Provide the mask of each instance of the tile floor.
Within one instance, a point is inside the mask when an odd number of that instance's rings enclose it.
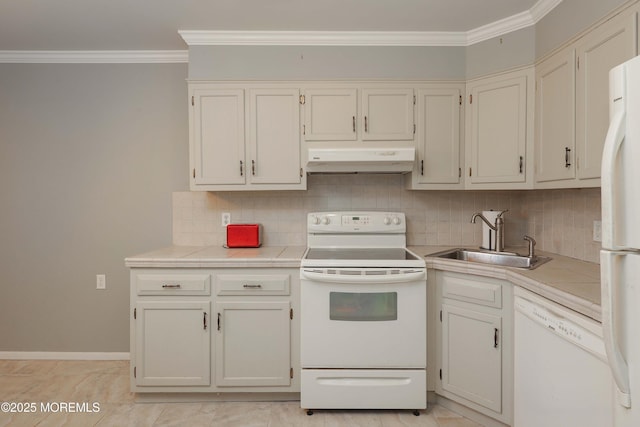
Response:
[[[129,361],[51,361],[0,360],[0,426],[119,426],[199,426],[232,427],[257,426],[274,427],[333,426],[337,427],[358,426],[374,427],[403,426],[448,427],[478,427],[479,425],[437,405],[432,405],[417,418],[409,411],[317,411],[311,416],[307,416],[297,402],[235,402],[213,403],[135,403],[133,394],[129,392]],[[79,403],[74,407],[63,408],[66,402]]]

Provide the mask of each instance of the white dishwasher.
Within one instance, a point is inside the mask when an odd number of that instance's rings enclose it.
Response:
[[[516,286],[514,295],[514,427],[605,427],[611,425],[613,416],[612,379],[606,360],[601,324],[576,312]]]

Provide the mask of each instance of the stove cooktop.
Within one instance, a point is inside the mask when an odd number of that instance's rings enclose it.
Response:
[[[404,248],[309,248],[302,260],[301,264],[302,268],[309,267],[340,268],[401,268],[405,267],[410,268],[424,268],[425,264],[424,260],[415,254]]]
[[[403,248],[310,248],[307,252],[305,259],[314,260],[379,260],[386,261],[409,260],[416,260],[420,259],[412,253]]]

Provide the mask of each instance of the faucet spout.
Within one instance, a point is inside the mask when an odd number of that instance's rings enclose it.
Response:
[[[471,219],[471,223],[476,223],[476,219],[479,217],[488,227],[494,231],[497,231],[497,227],[489,222],[489,221],[485,216],[480,213],[474,213]]]

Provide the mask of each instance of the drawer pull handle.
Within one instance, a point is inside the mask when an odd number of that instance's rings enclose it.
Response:
[[[248,289],[261,289],[262,287],[262,285],[260,284],[245,284],[244,283],[243,288]]]
[[[162,288],[167,289],[180,289],[181,287],[181,285],[179,284],[166,284],[162,285]]]

